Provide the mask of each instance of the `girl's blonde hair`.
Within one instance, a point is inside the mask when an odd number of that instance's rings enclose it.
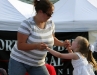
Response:
[[[86,57],[89,63],[93,65],[93,66],[97,71],[97,64],[92,54],[92,51],[90,49],[90,45],[88,41],[85,37],[80,36],[76,37],[78,38],[79,52]]]

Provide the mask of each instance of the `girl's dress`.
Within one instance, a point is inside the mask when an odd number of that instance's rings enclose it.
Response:
[[[83,57],[82,57],[80,53],[76,52],[76,53],[79,57],[79,59],[77,60],[72,60],[72,64],[74,69],[73,71],[73,75],[95,75],[93,69],[92,65],[88,63],[87,59]]]

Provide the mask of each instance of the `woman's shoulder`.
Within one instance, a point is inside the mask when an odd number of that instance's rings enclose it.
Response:
[[[26,19],[23,21],[33,22],[34,22],[34,21],[33,17],[30,17]]]
[[[21,24],[24,24],[25,26],[25,24],[30,26],[31,25],[35,24],[34,19],[33,21],[33,17],[30,17],[26,19],[21,22]]]

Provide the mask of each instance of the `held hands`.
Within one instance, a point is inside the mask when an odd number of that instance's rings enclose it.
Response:
[[[46,47],[47,50],[52,50],[48,47]]]
[[[73,52],[70,46],[68,46],[67,49],[69,53],[73,53]]]
[[[41,50],[42,50],[46,49],[47,45],[44,43],[40,43],[36,44],[36,49]]]
[[[73,51],[71,49],[71,42],[69,40],[65,40],[64,43],[64,47],[69,51],[67,52],[72,53]]]
[[[65,40],[63,43],[65,48],[70,47],[71,46],[71,42],[69,40]]]

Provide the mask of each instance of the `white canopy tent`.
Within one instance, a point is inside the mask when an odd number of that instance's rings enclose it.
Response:
[[[89,31],[90,36],[92,35],[97,36],[94,33],[97,33],[97,5],[97,0],[93,0],[91,1],[94,1],[94,3],[90,2],[91,0],[60,0],[56,3],[55,4],[55,10],[54,14],[52,18],[56,25],[56,32],[78,32]],[[33,5],[28,4],[21,2],[17,0],[0,0],[0,30],[13,31],[17,31],[18,28],[20,24],[20,22],[29,17],[35,14],[34,8]],[[90,40],[95,38],[91,37]],[[95,32],[94,31],[95,29]]]
[[[25,3],[22,2],[17,0],[0,0],[0,30],[13,31],[17,31],[18,28],[21,22],[22,21],[27,18],[33,15],[33,11],[34,9],[33,5],[32,5]]]
[[[52,17],[52,19],[55,23],[57,26],[56,25],[57,29],[55,29],[59,32],[63,31],[67,32],[78,31],[84,31],[93,30],[97,30],[97,7],[92,4],[94,3],[90,3],[89,0],[60,0],[56,3],[55,4],[55,9],[54,13]],[[97,3],[97,0],[96,1]]]
[[[89,36],[90,42],[92,43],[94,39],[94,38],[92,39],[91,35],[93,34],[95,36],[97,36],[97,4],[97,0],[60,0],[54,4],[55,8],[54,14],[53,15],[51,19],[55,22],[56,28],[56,32],[81,32],[88,31],[90,35]],[[95,32],[96,34],[94,34]]]
[[[28,18],[35,14],[34,6],[30,4],[22,2],[18,0],[9,0],[9,1],[21,14],[27,18]]]

